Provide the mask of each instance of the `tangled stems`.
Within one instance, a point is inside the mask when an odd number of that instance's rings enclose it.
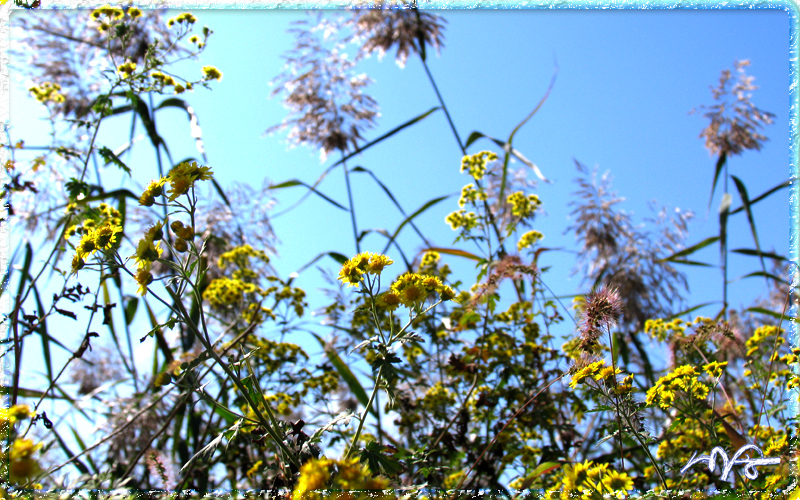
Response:
[[[270,420],[266,419],[259,409],[257,404],[250,396],[249,392],[240,379],[221,358],[216,352],[205,336],[203,336],[188,314],[178,296],[171,290],[167,286],[167,290],[175,302],[179,309],[178,313],[182,316],[185,322],[203,345],[205,349],[214,360],[225,372],[242,394],[248,405],[253,410],[261,424],[293,465],[299,470],[300,464],[297,458],[288,448],[283,442],[275,430],[278,426],[274,416],[271,411],[268,405],[264,405]]]

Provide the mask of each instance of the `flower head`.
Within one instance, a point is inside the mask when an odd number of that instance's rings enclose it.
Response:
[[[213,66],[203,66],[202,70],[205,80],[213,80],[222,81],[223,73]]]

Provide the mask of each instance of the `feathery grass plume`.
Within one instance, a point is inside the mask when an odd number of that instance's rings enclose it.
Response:
[[[494,265],[486,281],[478,286],[476,291],[470,301],[471,308],[479,303],[484,296],[490,295],[496,291],[502,281],[509,278],[515,279],[524,274],[530,276],[535,279],[539,271],[535,266],[523,264],[519,256],[513,255],[508,255]]]
[[[648,319],[668,316],[674,305],[683,303],[682,290],[689,290],[685,275],[661,259],[682,249],[688,221],[694,214],[676,209],[674,215],[668,218],[664,209],[655,218],[645,219],[656,231],[646,230],[636,226],[628,213],[614,207],[625,199],[611,192],[611,182],[607,173],[598,179],[596,168],[592,170],[576,161],[577,168],[582,177],[575,179],[580,188],[574,194],[579,201],[570,201],[574,223],[565,230],[574,232],[581,248],[577,260],[580,264],[573,272],[582,274],[587,282],[598,284],[604,283],[618,292],[625,312],[620,324],[622,330],[629,332],[641,330]]]
[[[622,300],[617,290],[609,287],[604,287],[591,293],[584,307],[579,330],[581,341],[579,348],[585,352],[593,352],[604,327],[609,329],[618,322],[622,314]]]
[[[163,10],[138,10],[140,15],[126,21],[130,37],[124,45],[119,37],[108,40],[108,36],[96,28],[97,22],[86,22],[86,11],[59,10],[36,12],[27,12],[25,16],[19,16],[14,20],[21,28],[22,37],[11,47],[15,58],[27,60],[21,67],[25,76],[35,81],[49,81],[59,85],[65,98],[63,102],[55,103],[51,109],[66,117],[80,118],[89,113],[97,95],[97,89],[105,80],[100,71],[110,68],[105,50],[109,43],[115,60],[128,60],[132,63],[140,63],[145,59],[149,46],[156,40],[160,40],[163,49],[168,49],[170,55],[182,56],[188,54],[187,49],[172,42],[174,38],[162,20]]]
[[[168,491],[174,489],[175,485],[174,478],[174,471],[168,457],[164,456],[160,451],[152,448],[145,453],[147,467],[153,477],[157,478],[161,481],[161,485],[163,489]]]
[[[298,21],[290,31],[296,38],[295,47],[288,52],[283,72],[270,83],[277,86],[270,95],[282,95],[284,104],[289,110],[289,116],[280,124],[269,127],[265,133],[270,134],[280,130],[289,129],[287,140],[290,146],[304,145],[320,148],[323,161],[334,150],[345,151],[356,146],[363,130],[374,126],[375,119],[379,116],[377,102],[362,90],[373,81],[364,74],[355,74],[355,62],[349,59],[344,42],[337,38],[343,21],[325,19],[317,14],[315,23],[308,20]]]
[[[438,54],[443,46],[443,34],[445,19],[437,15],[419,11],[414,5],[396,1],[377,2],[373,5],[357,6],[353,9],[353,16],[347,23],[351,26],[354,33],[354,42],[360,44],[358,58],[367,57],[377,50],[380,58],[394,46],[397,50],[394,61],[403,68],[410,52],[425,54],[422,44],[434,47]]]
[[[755,78],[747,75],[745,68],[751,63],[747,60],[740,60],[733,64],[738,77],[734,81],[732,72],[728,69],[723,70],[720,76],[718,87],[710,89],[717,104],[710,106],[701,106],[700,109],[706,110],[704,116],[710,120],[710,124],[701,132],[700,137],[706,140],[706,147],[712,156],[724,154],[728,156],[741,154],[745,150],[760,150],[767,138],[757,131],[772,123],[774,114],[758,109],[750,100],[750,93],[759,88],[753,84]]]

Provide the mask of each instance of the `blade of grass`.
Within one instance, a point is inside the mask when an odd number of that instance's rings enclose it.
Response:
[[[658,260],[658,262],[672,262],[679,257],[683,257],[689,255],[718,241],[720,236],[713,236],[715,237],[710,237],[690,247],[677,252],[673,254],[668,257]]]
[[[447,195],[439,197],[430,200],[424,204],[417,210],[409,216],[405,218],[397,228],[385,247],[382,253],[386,253],[386,252],[399,234],[403,227],[419,215],[423,213],[431,207],[452,196],[453,195]]]
[[[763,272],[766,273],[766,268],[763,253],[762,255],[755,222],[752,212],[748,194],[746,187],[742,181],[737,177],[731,174],[731,178],[736,186],[740,196],[744,208],[747,215],[748,221],[759,258]],[[769,281],[765,279],[767,287],[769,288]]]
[[[371,147],[392,136],[404,129],[422,120],[434,112],[442,108],[439,106],[435,106],[429,110],[405,122],[379,137],[369,142],[362,147],[357,149],[353,152],[343,156],[340,160],[333,164],[332,167],[342,164],[354,156],[359,154],[365,151]]]
[[[750,201],[750,206],[764,199],[775,192],[781,189],[791,186],[791,182],[792,181],[788,180],[784,182],[765,192]],[[734,214],[744,210],[744,206],[741,206],[730,212]]]
[[[342,360],[336,352],[332,350],[320,336],[315,333],[311,332],[322,347],[326,355],[350,389],[353,394],[362,406],[367,407],[369,399],[365,390],[351,370]],[[375,410],[371,408],[371,413],[375,414]]]
[[[338,208],[345,211],[349,211],[346,207],[335,201],[330,198],[324,194],[318,191],[316,188],[296,179],[286,181],[275,185],[271,185],[268,189],[283,189],[298,186],[302,186],[306,187],[309,191],[319,196],[333,205]]]

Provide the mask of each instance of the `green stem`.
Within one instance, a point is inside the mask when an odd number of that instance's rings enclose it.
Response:
[[[382,365],[376,377],[374,387],[371,395],[359,421],[357,429],[347,453],[344,458],[345,462],[349,458],[357,443],[363,428],[366,418],[379,389],[380,381],[382,375],[383,367]]]
[[[283,442],[270,422],[263,415],[259,409],[256,402],[252,400],[247,389],[239,378],[219,356],[191,320],[188,313],[179,298],[167,287],[168,292],[173,295],[173,299],[180,310],[180,312],[187,324],[204,347],[214,360],[225,372],[233,382],[242,394],[247,403],[256,415],[262,426],[264,426],[268,433],[294,466],[298,469],[301,467],[299,461]],[[266,403],[264,406],[274,421],[274,416],[272,416]]]

